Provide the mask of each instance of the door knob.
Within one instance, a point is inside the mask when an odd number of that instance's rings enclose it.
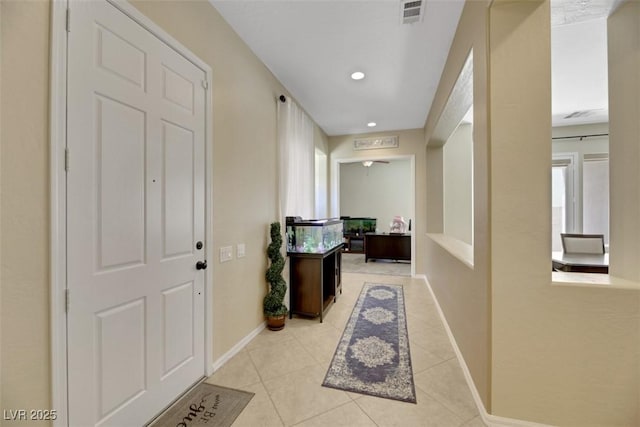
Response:
[[[206,260],[204,261],[198,261],[196,264],[196,269],[199,270],[203,270],[207,268],[207,262]]]

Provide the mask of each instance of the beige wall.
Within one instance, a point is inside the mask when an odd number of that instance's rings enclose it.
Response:
[[[2,399],[0,409],[39,408],[50,409],[49,298],[49,198],[48,138],[49,20],[49,4],[45,2],[4,1],[0,2],[1,14],[1,87],[0,180],[4,184],[0,196],[0,225],[2,262],[0,268],[0,284],[2,297],[0,315],[2,326],[0,382]]]
[[[640,74],[640,1],[627,1],[608,19],[609,90],[610,106],[610,186],[621,191],[611,191],[610,200],[611,220],[610,231],[611,273],[638,282],[640,282],[640,221],[640,192],[638,184],[640,180],[640,120],[640,82],[638,78]]]
[[[443,209],[443,149],[437,141],[430,142],[439,118],[470,51],[473,47],[473,92],[474,108],[473,143],[473,171],[474,227],[473,268],[437,243],[437,239],[427,236],[425,253],[426,275],[442,309],[471,374],[479,395],[487,409],[491,409],[490,352],[490,315],[489,254],[490,250],[489,231],[488,185],[489,181],[487,106],[486,26],[488,1],[468,1],[465,6],[439,86],[425,126],[427,169],[426,173],[427,209],[427,227],[429,233],[440,234],[444,231]]]
[[[2,309],[2,245],[2,211],[1,206],[2,184],[2,148],[2,104],[0,101],[0,313]],[[2,46],[3,34],[2,30],[3,26],[2,12],[3,8],[0,3],[0,99],[1,101],[3,92],[2,89]],[[0,314],[0,385],[3,381],[2,370],[2,315]],[[3,408],[3,392],[1,384],[0,387],[0,409]]]
[[[414,236],[416,248],[415,261],[415,274],[424,274],[424,242],[423,235],[425,231],[425,185],[426,179],[425,175],[426,167],[424,152],[424,129],[414,129],[356,135],[329,136],[330,160],[329,158],[330,177],[333,181],[335,163],[345,159],[360,160],[398,156],[415,156],[415,218],[412,222],[412,232]],[[353,150],[353,140],[359,137],[390,136],[395,135],[399,137],[399,148],[371,150]],[[332,193],[330,197],[331,201],[330,211],[333,216],[338,214],[335,204],[337,199],[333,193],[335,183],[332,182],[331,189]]]
[[[550,258],[551,81],[550,76],[550,15],[549,1],[494,1],[490,11],[490,77],[491,188],[492,356],[492,414],[558,425],[605,426],[638,426],[639,358],[640,301],[637,291],[551,285]]]
[[[640,299],[638,291],[552,284],[550,260],[550,205],[551,129],[550,34],[549,3],[544,1],[497,1],[490,6],[476,2],[467,3],[425,130],[428,141],[470,47],[474,47],[474,154],[475,256],[473,270],[427,239],[427,276],[445,314],[486,407],[494,415],[559,425],[602,426],[630,426],[639,424]],[[442,149],[427,148],[428,226],[430,232],[442,232],[442,217],[437,208],[441,201]],[[637,88],[620,81],[619,88],[635,95],[626,97],[618,107],[629,112],[629,120],[619,126],[621,149],[637,162],[638,139],[637,112]],[[618,212],[621,223],[637,220],[637,167],[622,167],[628,160],[618,159],[621,171],[620,189],[633,185],[623,192],[628,213]],[[637,40],[626,33],[625,59],[620,56],[614,61],[620,68],[638,53]],[[632,248],[638,243],[634,225],[629,228]],[[627,9],[626,25],[638,28],[637,21],[629,18]],[[615,135],[612,104],[611,147]],[[634,254],[635,261],[621,261],[637,267],[637,258]],[[487,59],[490,72],[483,75]],[[488,255],[483,259],[478,258],[486,249]],[[621,73],[632,79],[628,69]]]
[[[403,216],[407,222],[412,219],[411,204],[413,196],[411,192],[411,183],[413,179],[411,172],[411,163],[409,159],[395,159],[386,164],[375,163],[365,168],[361,162],[345,163],[340,164],[340,216],[362,217],[367,216],[377,218],[377,228],[382,232],[389,232],[392,219],[397,215]]]
[[[214,359],[221,356],[262,323],[262,300],[267,288],[264,277],[267,262],[268,224],[277,219],[276,138],[276,97],[286,90],[238,37],[210,4],[203,1],[140,1],[133,5],[213,68],[213,147],[214,239],[208,253],[214,281]],[[2,330],[1,345],[2,408],[50,408],[49,259],[49,175],[48,162],[49,132],[49,36],[50,4],[46,1],[13,1],[1,0],[2,53],[1,88],[1,182],[11,184],[2,188],[0,218],[2,263],[0,276],[2,301],[0,318],[2,325],[15,325]],[[218,247],[246,243],[246,257],[222,264],[217,261]],[[327,136],[317,128],[315,134],[326,146]]]
[[[315,171],[316,175],[321,179],[319,184],[320,188],[316,189],[318,192],[315,199],[316,203],[315,210],[317,218],[325,218],[330,216],[329,211],[329,166],[328,162],[329,152],[329,140],[327,135],[316,125],[314,128],[314,141],[315,149],[323,153],[324,159],[316,165],[322,167],[321,171]]]
[[[329,140],[326,134],[318,126],[314,126],[314,142],[315,148],[321,151],[328,156],[329,153]]]

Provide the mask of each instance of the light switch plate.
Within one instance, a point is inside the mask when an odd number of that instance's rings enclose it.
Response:
[[[228,246],[226,247],[221,247],[220,250],[220,262],[226,262],[232,260],[233,256],[233,250],[232,246]]]
[[[243,243],[241,243],[237,245],[237,258],[241,258],[245,257],[245,252],[246,254],[245,248],[245,244]]]

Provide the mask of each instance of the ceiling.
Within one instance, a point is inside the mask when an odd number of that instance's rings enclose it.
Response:
[[[423,127],[439,82],[465,0],[426,0],[422,18],[418,23],[402,24],[400,0],[209,0],[238,34],[322,129],[329,136],[419,128]],[[607,121],[606,17],[619,0],[552,0],[553,122],[556,126]],[[366,73],[365,79],[356,82],[349,77],[355,70]],[[367,127],[368,122],[376,122],[376,127]]]
[[[464,0],[426,1],[422,21],[410,24],[401,24],[401,0],[396,0],[210,0],[225,19],[328,136],[390,130],[413,129],[423,127],[441,75],[463,6]],[[361,81],[353,81],[349,75],[359,70],[367,74]],[[376,128],[367,127],[368,122],[377,122]]]
[[[552,26],[551,36],[552,56],[552,126],[560,126],[608,122],[608,87],[606,15],[575,15],[580,12],[556,11],[552,15],[552,22],[557,21],[558,25]]]

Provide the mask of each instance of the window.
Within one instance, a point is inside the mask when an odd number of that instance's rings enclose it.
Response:
[[[328,198],[327,191],[328,184],[327,175],[327,155],[317,148],[315,150],[315,175],[314,179],[315,187],[315,218],[324,218],[328,216],[328,207],[327,202]]]
[[[552,168],[552,251],[562,251],[560,233],[604,234],[607,248],[609,243],[609,168],[608,153],[558,153],[553,155]],[[582,157],[582,163],[578,164],[578,157]]]
[[[576,204],[575,195],[575,167],[577,155],[573,153],[554,155],[552,163],[552,251],[562,251],[562,246],[560,235],[561,233],[570,232],[577,232],[575,221]]]
[[[604,234],[605,245],[608,246],[609,242],[609,160],[607,154],[585,154],[583,163],[582,172],[583,190],[582,194],[583,204],[583,232],[591,234]]]

